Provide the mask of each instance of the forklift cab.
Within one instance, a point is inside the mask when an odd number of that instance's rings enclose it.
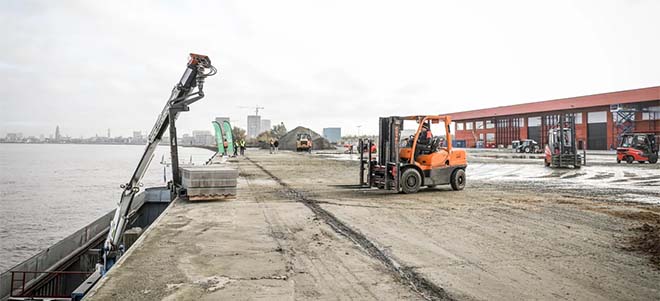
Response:
[[[558,154],[563,151],[564,154],[571,154],[573,151],[572,139],[569,138],[572,137],[572,132],[570,128],[564,128],[563,133],[559,133],[560,130],[556,128],[549,130],[548,144],[553,154]],[[563,139],[563,144],[562,142],[560,139]]]
[[[636,161],[643,163],[647,161],[650,163],[657,163],[658,159],[658,146],[655,135],[650,133],[634,133],[630,134],[626,134],[622,135],[620,144],[617,150],[617,164],[624,160],[628,163],[632,163]]]
[[[451,133],[450,128],[451,120],[450,116],[432,116],[408,116],[402,117],[396,116],[380,118],[380,128],[378,148],[378,156],[374,159],[365,160],[361,158],[361,185],[386,189],[391,189],[405,193],[415,193],[423,186],[432,187],[439,185],[450,184],[454,190],[462,190],[465,184],[466,154],[464,150],[453,150],[451,142]],[[431,135],[429,130],[433,124],[443,124],[445,137]],[[400,137],[404,127],[404,120],[409,124],[415,124],[415,133],[407,137]],[[368,166],[368,170],[366,182],[364,180],[365,162]]]

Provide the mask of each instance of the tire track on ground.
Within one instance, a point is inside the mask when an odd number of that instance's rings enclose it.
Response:
[[[445,290],[425,278],[410,267],[399,262],[389,256],[361,233],[353,229],[341,221],[331,213],[320,206],[315,200],[307,198],[305,195],[292,188],[257,162],[246,156],[245,158],[268,175],[282,187],[286,196],[303,204],[311,210],[318,218],[323,220],[327,224],[337,233],[344,236],[359,246],[370,256],[378,260],[386,266],[398,280],[409,284],[414,291],[418,293],[427,300],[453,300]]]

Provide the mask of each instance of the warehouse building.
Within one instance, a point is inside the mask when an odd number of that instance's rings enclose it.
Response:
[[[453,113],[451,115],[455,125],[455,145],[459,147],[509,147],[513,140],[532,139],[543,145],[547,142],[547,130],[552,125],[550,121],[560,114],[571,114],[575,116],[576,124],[576,138],[579,148],[594,150],[605,150],[617,146],[619,137],[624,133],[640,132],[660,134],[660,86],[653,87],[560,99]]]

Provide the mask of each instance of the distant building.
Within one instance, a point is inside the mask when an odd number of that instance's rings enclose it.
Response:
[[[57,127],[56,125],[55,136],[55,141],[60,141],[62,137],[61,136],[59,124]]]
[[[107,130],[107,138],[111,138],[111,131],[109,127]]]
[[[260,133],[266,131],[270,130],[271,128],[271,121],[267,119],[262,119],[260,123]]]
[[[332,127],[330,128],[324,128],[323,131],[323,137],[327,139],[329,142],[333,143],[337,143],[341,138],[341,128],[337,127]]]
[[[142,135],[141,131],[133,131],[133,139],[138,140],[142,139]]]
[[[221,125],[222,125],[224,121],[230,122],[230,118],[228,117],[216,117],[215,120],[217,122]]]
[[[213,145],[215,141],[215,136],[210,133],[212,132],[208,131],[200,130],[196,130],[192,132],[192,144],[197,145]]]
[[[258,134],[262,133],[261,132],[261,117],[257,115],[248,115],[247,118],[247,137],[250,138],[256,138]]]
[[[180,138],[179,144],[186,145],[192,145],[193,143],[193,137],[192,137],[188,134],[183,134],[182,138]]]
[[[7,133],[6,136],[6,141],[9,142],[17,142],[21,141],[23,137],[22,133]]]
[[[574,116],[576,127],[575,132],[578,148],[592,150],[606,150],[617,146],[622,135],[628,133],[637,132],[652,133],[660,136],[660,86],[559,99],[459,112],[449,114],[455,124],[455,144],[464,147],[475,147],[480,144],[489,147],[510,146],[514,140],[531,139],[537,141],[541,146],[548,142],[548,131],[554,124],[560,114]]]

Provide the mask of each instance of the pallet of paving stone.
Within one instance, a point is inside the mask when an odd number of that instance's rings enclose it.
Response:
[[[237,187],[237,178],[182,178],[182,183],[183,187],[188,188],[211,188],[216,187],[220,188],[229,187]]]
[[[238,170],[229,166],[220,166],[207,165],[203,166],[192,166],[181,168],[182,184],[187,191],[187,196],[190,201],[205,200],[205,201],[214,200],[225,200],[235,198],[238,174]]]
[[[226,165],[221,166],[213,165],[205,165],[201,166],[189,166],[180,168],[181,172],[182,182],[184,186],[188,185],[188,187],[217,187],[208,185],[221,185],[219,187],[225,187],[233,185],[231,181],[227,182],[226,180],[234,180],[238,178],[238,169],[230,167]]]

